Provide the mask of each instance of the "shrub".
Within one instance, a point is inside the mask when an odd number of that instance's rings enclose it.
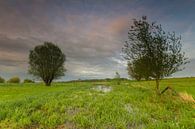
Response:
[[[24,83],[34,83],[34,81],[30,79],[24,79]]]
[[[0,83],[4,83],[5,81],[5,79],[1,77],[0,78]]]
[[[20,83],[20,78],[18,77],[13,77],[9,79],[8,82],[9,83]]]

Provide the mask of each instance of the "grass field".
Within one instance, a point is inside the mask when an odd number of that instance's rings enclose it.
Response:
[[[156,84],[152,81],[143,81],[139,82],[133,81],[124,81],[118,86],[115,81],[103,81],[101,82],[87,82],[53,83],[51,87],[47,87],[42,84],[0,84],[0,129],[10,129],[17,128],[34,129],[38,128],[45,129],[52,128],[67,129],[75,128],[108,129],[183,129],[195,129],[195,107],[193,102],[184,100],[180,97],[169,92],[167,92],[161,96],[156,96],[154,89]],[[165,86],[171,86],[178,92],[186,92],[195,98],[195,78],[182,78],[180,79],[167,79],[160,82],[162,90]],[[104,85],[110,88],[106,91],[97,89],[97,85]]]

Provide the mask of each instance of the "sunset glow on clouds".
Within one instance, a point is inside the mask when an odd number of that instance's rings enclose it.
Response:
[[[17,75],[23,78],[30,75],[27,74],[28,64],[28,58],[29,50],[33,49],[36,45],[41,44],[45,41],[50,41],[59,45],[67,57],[66,65],[67,71],[66,76],[61,79],[63,80],[93,78],[113,78],[116,71],[118,71],[123,77],[127,77],[126,65],[120,55],[123,44],[127,37],[128,27],[131,23],[133,18],[139,18],[144,15],[147,15],[150,20],[161,24],[167,31],[176,31],[176,33],[182,36],[184,50],[191,61],[191,63],[187,65],[185,70],[174,75],[175,76],[194,76],[195,62],[195,42],[195,24],[194,19],[195,1],[191,0],[185,1],[180,0],[176,1],[161,1],[123,0],[102,0],[98,1],[88,0],[27,0],[2,0],[0,3],[0,76],[3,76],[7,78]]]

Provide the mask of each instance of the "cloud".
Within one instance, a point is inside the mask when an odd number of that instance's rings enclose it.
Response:
[[[121,67],[127,67],[127,61],[123,59],[114,57],[111,57],[111,60],[115,62]]]
[[[66,66],[68,70],[64,79],[93,78],[113,77],[117,70],[123,77],[127,77],[126,66],[125,61],[121,59],[120,54],[124,42],[127,38],[127,34],[129,21],[139,16],[147,14],[155,14],[151,16],[164,19],[163,22],[170,26],[174,25],[178,27],[182,25],[181,30],[186,27],[186,22],[175,22],[175,20],[171,20],[171,15],[165,15],[167,11],[162,8],[154,12],[153,7],[149,8],[143,7],[145,3],[148,7],[150,4],[146,2],[131,1],[125,0],[123,2],[119,1],[75,1],[70,0],[62,2],[63,1],[41,0],[31,0],[33,1],[19,0],[14,1],[0,1],[0,58],[0,71],[3,71],[7,77],[15,74],[19,74],[24,78],[27,74],[29,50],[34,48],[36,45],[40,45],[45,41],[50,41],[56,43],[63,51],[66,54],[67,58]],[[191,48],[194,48],[193,40],[193,27],[184,33],[185,38],[184,39],[185,44],[184,47],[189,57],[194,57],[194,53]]]
[[[6,35],[1,35],[0,33],[0,49],[1,51],[5,51],[14,52],[12,51],[16,52],[27,51],[32,47],[32,41],[28,39],[17,38],[13,38],[9,37]]]
[[[3,33],[1,30],[0,42],[0,48],[1,52],[0,52],[2,56],[0,56],[1,61],[1,65],[5,65],[15,67],[17,70],[17,67],[24,67],[27,72],[28,58],[29,49],[33,49],[34,46],[42,43],[45,41],[51,41],[57,43],[63,51],[68,57],[66,64],[71,64],[71,67],[68,68],[67,76],[70,75],[78,77],[78,76],[91,77],[91,78],[100,77],[111,76],[112,72],[106,72],[110,74],[104,73],[106,67],[108,71],[114,71],[107,67],[111,66],[105,66],[105,62],[109,63],[109,58],[115,55],[115,53],[120,52],[123,41],[120,41],[120,32],[125,29],[125,27],[127,22],[123,22],[126,21],[120,17],[112,18],[112,20],[102,18],[102,17],[87,15],[74,15],[72,19],[68,23],[56,25],[46,30],[44,28],[41,28],[41,31],[45,31],[42,36],[42,32],[37,32],[36,27],[31,29],[31,33],[34,35],[26,35],[26,32],[19,35],[14,33]],[[75,20],[83,24],[74,23]],[[119,26],[120,23],[123,23],[124,25]],[[50,32],[55,32],[55,34],[51,34]],[[85,16],[84,21],[81,19]],[[41,36],[36,37],[36,34]],[[67,17],[71,17],[69,14]],[[49,24],[45,26],[50,26]],[[80,61],[81,63],[77,63]]]

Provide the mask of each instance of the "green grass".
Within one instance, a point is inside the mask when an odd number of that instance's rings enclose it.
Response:
[[[46,129],[51,128],[75,128],[108,129],[142,129],[195,129],[195,109],[192,107],[194,103],[184,101],[179,97],[168,92],[161,96],[157,96],[154,90],[155,86],[155,82],[151,81],[143,81],[139,82],[133,81],[123,81],[119,86],[113,81],[108,82],[82,82],[60,83],[54,83],[51,87],[47,87],[42,84],[0,84],[0,128],[4,129],[9,128],[11,129],[16,128],[23,128],[27,129],[32,128],[42,128]],[[195,97],[195,78],[183,78],[181,79],[170,79],[162,80],[160,84],[162,89],[166,86],[172,86],[177,92],[187,92]],[[112,87],[113,91],[106,93],[92,89],[98,84],[103,84]]]

